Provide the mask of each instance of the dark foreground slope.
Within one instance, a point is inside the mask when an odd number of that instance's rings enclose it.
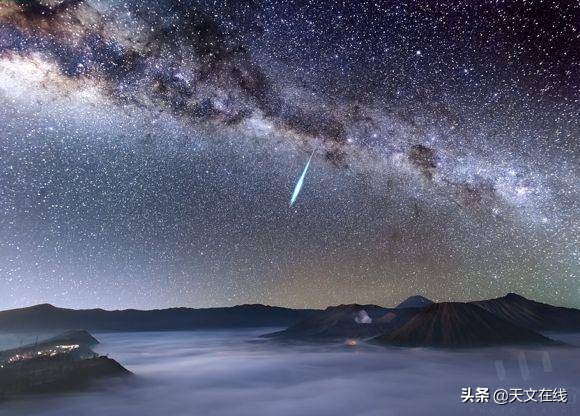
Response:
[[[518,326],[528,328],[537,331],[548,331],[571,332],[580,331],[580,310],[571,308],[558,307],[547,304],[534,301],[513,293],[510,293],[503,297],[494,299],[470,302],[492,313],[496,316],[512,323]]]
[[[559,345],[559,343],[529,329],[516,326],[473,304],[450,302],[434,304],[424,309],[398,330],[374,339],[379,343],[398,346],[415,347],[465,348],[517,344],[530,344]]]
[[[12,364],[6,364],[0,370],[0,398],[19,394],[56,392],[79,391],[89,386],[94,381],[104,377],[123,376],[132,374],[116,361],[110,358],[103,356],[80,360],[74,360],[64,355],[58,355],[54,357],[39,357]]]
[[[372,305],[362,305],[354,304],[330,307],[318,314],[304,319],[285,330],[266,335],[266,337],[283,340],[308,341],[344,341],[354,339],[366,339],[390,332],[406,323],[411,317],[420,312],[421,308],[390,309]]]
[[[201,309],[183,308],[176,308],[153,310],[121,310],[109,311],[101,309],[77,310],[60,308],[47,304],[43,304],[25,308],[9,310],[0,312],[0,331],[14,332],[19,331],[33,331],[64,330],[72,328],[84,328],[91,331],[99,330],[124,331],[175,330],[271,326],[288,326],[314,314],[319,311],[282,308],[259,305],[245,305],[230,307]]]

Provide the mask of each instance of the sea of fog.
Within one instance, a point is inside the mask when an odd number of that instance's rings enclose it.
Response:
[[[94,416],[257,416],[314,415],[318,416],[357,415],[373,416],[464,415],[579,415],[578,395],[580,384],[580,348],[503,348],[456,352],[427,349],[400,349],[358,344],[353,347],[342,345],[281,345],[260,339],[259,335],[269,330],[251,330],[173,332],[95,333],[101,343],[95,350],[114,359],[136,374],[132,379],[107,380],[86,393],[43,396],[0,403],[0,416],[55,416],[71,415]],[[494,403],[460,403],[462,387],[488,387],[492,393],[495,388],[565,388],[568,392],[568,403],[513,403],[501,406]],[[3,335],[0,344],[23,342],[22,336]],[[560,338],[580,346],[580,334]]]

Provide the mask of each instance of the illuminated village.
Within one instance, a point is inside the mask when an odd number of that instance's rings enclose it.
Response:
[[[45,392],[74,390],[94,379],[105,375],[126,374],[131,374],[119,364],[105,356],[101,356],[92,350],[91,346],[98,344],[97,340],[85,331],[68,331],[52,338],[0,352],[0,397],[29,392]]]
[[[10,357],[7,361],[9,363],[13,363],[34,358],[45,357],[54,357],[60,354],[68,354],[80,347],[79,344],[74,344],[70,345],[57,345],[52,348],[45,349],[34,352],[30,351],[25,352],[20,354],[16,354]]]

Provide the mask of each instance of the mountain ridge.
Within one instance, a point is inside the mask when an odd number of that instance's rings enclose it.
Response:
[[[76,309],[62,308],[46,303],[8,310],[0,311],[0,330],[10,332],[42,330],[63,330],[82,328],[92,331],[190,330],[199,329],[249,327],[287,327],[286,336],[296,330],[293,336],[338,337],[345,335],[379,335],[377,331],[389,332],[397,329],[417,313],[428,306],[423,304],[431,301],[419,295],[409,297],[394,309],[371,304],[343,304],[320,309],[296,309],[260,304],[244,304],[226,307],[202,308],[177,307],[160,309],[127,309],[107,310],[99,308],[87,309]],[[479,307],[514,325],[541,332],[552,331],[580,331],[580,309],[555,306],[528,299],[512,292],[501,297],[467,302]],[[415,306],[418,299],[419,307],[400,307],[410,301]],[[362,331],[357,320],[366,325]]]
[[[0,311],[0,330],[14,332],[36,330],[67,330],[73,328],[83,328],[89,330],[123,330],[134,331],[157,330],[184,330],[210,328],[266,326],[283,326],[290,325],[316,312],[312,309],[294,309],[258,304],[246,304],[229,307],[205,308],[200,309],[183,307],[145,310],[133,309],[114,310],[94,309],[74,309],[62,308],[45,303],[21,308]]]

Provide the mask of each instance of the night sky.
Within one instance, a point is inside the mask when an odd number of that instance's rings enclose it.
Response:
[[[256,303],[312,308],[352,302],[391,305],[418,293],[438,301],[498,297],[510,291],[553,304],[580,307],[579,251],[580,5],[577,1],[361,1],[74,0],[45,2],[4,0],[0,2],[0,309],[49,302],[63,307],[150,308],[177,306],[201,307]],[[313,151],[312,162],[295,205],[288,206],[296,181]]]

